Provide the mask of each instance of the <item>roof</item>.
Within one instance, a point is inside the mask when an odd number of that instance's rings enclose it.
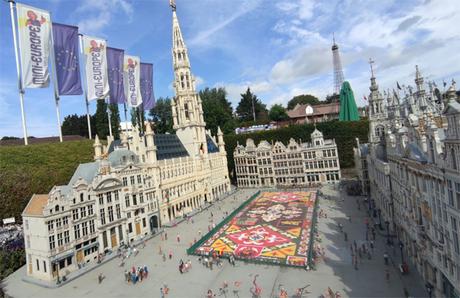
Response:
[[[137,161],[137,155],[133,152],[129,150],[124,148],[120,148],[120,149],[115,150],[109,154],[108,158],[108,162],[109,160],[111,166],[115,167],[124,164],[128,161],[132,162]]]
[[[369,152],[369,149],[368,144],[361,144],[359,148],[360,152],[362,157],[367,156]]]
[[[39,216],[43,215],[43,210],[46,205],[48,201],[49,195],[47,194],[34,194],[27,205],[23,212],[23,215]]]
[[[417,161],[424,164],[428,162],[428,161],[425,155],[418,145],[415,143],[413,142],[408,144],[408,152],[407,150],[408,158]]]
[[[89,163],[84,163],[79,165],[73,175],[68,184],[68,185],[73,186],[76,181],[80,178],[81,178],[87,182],[87,183],[91,183],[94,178],[96,175],[99,169],[99,163],[97,162],[93,162]]]
[[[154,134],[154,141],[157,148],[157,160],[172,159],[170,158],[184,157],[188,156],[188,153],[184,146],[176,134]]]
[[[206,139],[207,145],[208,153],[215,153],[220,151],[214,142],[214,141],[209,135],[206,135]]]
[[[340,109],[340,103],[338,102],[334,102],[332,103],[315,105],[305,104],[300,105],[300,104],[296,105],[296,107],[292,110],[287,111],[287,115],[291,118],[307,117],[306,110],[307,106],[311,106],[313,109],[313,113],[307,116],[330,114],[337,114],[338,116]]]

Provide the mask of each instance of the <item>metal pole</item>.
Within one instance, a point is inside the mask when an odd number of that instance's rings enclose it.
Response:
[[[252,107],[253,113],[254,125],[256,121],[255,105],[254,104],[254,96],[251,97]]]
[[[88,129],[89,139],[92,139],[91,125],[89,111],[89,105],[87,93],[87,83],[85,87],[84,90],[85,101],[86,107],[87,117],[87,121]],[[83,40],[83,35],[81,34],[79,34],[80,47],[80,51],[82,56],[83,59],[85,55],[84,53]],[[86,84],[87,82],[86,77],[86,71],[85,67],[83,67],[85,76]]]
[[[16,31],[16,26],[14,18],[14,0],[9,0],[11,17],[13,36],[14,47],[16,64],[18,79],[18,89],[19,93],[20,105],[22,120],[22,124],[24,140],[24,144],[28,146],[28,137],[26,124],[26,120],[24,110],[24,92],[22,84],[21,71],[19,60]]]
[[[112,135],[111,118],[110,104],[110,100],[108,98],[107,103],[107,108],[108,120],[109,130],[109,134],[112,139],[113,136]]]
[[[60,112],[59,103],[60,100],[58,88],[56,66],[55,60],[54,41],[52,27],[52,23],[50,23],[51,33],[50,32],[51,38],[51,58],[52,72],[52,76],[54,88],[54,92],[56,109],[57,119],[59,134],[60,142],[63,142],[63,137],[62,133]]]
[[[126,134],[128,133],[128,125],[127,114],[127,110],[126,103],[123,103],[124,107],[125,124]]]

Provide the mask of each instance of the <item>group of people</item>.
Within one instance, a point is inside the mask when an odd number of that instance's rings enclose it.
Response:
[[[190,260],[188,260],[185,262],[181,259],[179,263],[179,270],[181,274],[182,274],[189,271],[191,269],[192,265]]]
[[[148,268],[145,264],[144,266],[138,266],[137,269],[134,265],[131,270],[125,270],[124,274],[126,283],[132,283],[134,286],[137,282],[141,282],[148,277]]]

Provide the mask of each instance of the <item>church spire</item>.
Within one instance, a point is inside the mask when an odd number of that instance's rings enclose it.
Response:
[[[203,116],[202,103],[200,98],[195,88],[195,79],[192,73],[187,48],[183,38],[176,12],[176,5],[174,0],[170,0],[170,5],[172,9],[172,52],[174,76],[174,84],[175,96],[171,105],[174,124],[174,128],[179,138],[183,139],[183,143],[191,155],[199,155],[201,152],[206,154],[206,143],[205,124]]]

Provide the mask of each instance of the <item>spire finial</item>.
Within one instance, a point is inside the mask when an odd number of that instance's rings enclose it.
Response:
[[[333,44],[335,44],[335,32],[331,33],[333,34]]]
[[[170,0],[169,3],[169,4],[172,9],[172,11],[176,11],[176,5],[175,0]]]
[[[370,65],[371,73],[372,77],[374,77],[373,64],[374,63],[376,62],[373,60],[372,61],[372,57],[371,59],[370,57],[368,62]]]

